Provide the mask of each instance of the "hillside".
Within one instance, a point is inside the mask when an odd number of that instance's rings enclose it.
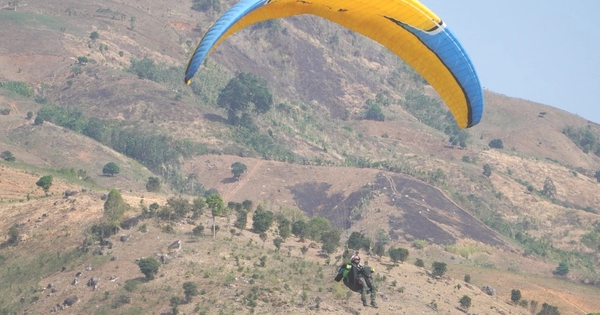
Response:
[[[64,313],[169,314],[171,296],[182,296],[182,282],[195,281],[206,293],[179,307],[184,314],[283,313],[372,314],[460,313],[458,301],[465,293],[473,299],[472,314],[530,314],[529,309],[510,304],[511,289],[520,289],[524,299],[558,306],[562,314],[585,314],[599,310],[600,246],[596,222],[600,220],[600,184],[594,176],[600,168],[600,156],[593,150],[600,138],[600,125],[547,105],[484,91],[486,109],[481,123],[468,131],[466,147],[450,146],[444,107],[435,91],[395,55],[368,39],[316,17],[300,16],[257,25],[236,33],[215,49],[189,87],[182,83],[184,67],[195,45],[220,12],[191,10],[193,1],[43,1],[20,1],[16,7],[0,4],[0,40],[0,67],[0,152],[10,151],[17,161],[0,161],[0,243],[16,223],[23,240],[14,247],[4,243],[0,249],[0,284],[0,311],[45,313],[69,296],[78,295],[79,302]],[[264,247],[258,235],[249,229],[233,235],[229,216],[218,218],[221,228],[216,240],[191,235],[196,224],[210,225],[210,215],[171,222],[154,218],[144,220],[149,232],[123,230],[110,239],[116,246],[103,256],[80,250],[92,227],[102,221],[103,195],[116,187],[131,207],[125,217],[140,215],[140,200],[167,208],[167,199],[178,196],[191,200],[216,189],[225,203],[249,200],[290,218],[323,216],[342,231],[340,246],[357,230],[374,240],[381,229],[390,239],[389,246],[409,248],[409,260],[392,269],[389,258],[369,258],[381,277],[381,309],[362,309],[356,294],[346,303],[344,287],[331,281],[343,249],[325,258],[313,247],[304,256],[299,249],[305,244],[290,236],[277,254],[272,242],[279,230],[272,227]],[[219,92],[237,73],[252,73],[264,78],[275,102],[266,114],[252,116],[254,130],[231,126],[227,112],[216,104]],[[134,259],[166,253],[166,247],[177,238],[183,242],[183,250],[169,254],[172,262],[161,266],[161,276],[145,283]],[[448,276],[437,280],[425,274],[435,260],[448,263]],[[362,120],[368,102],[380,104],[385,121]],[[84,285],[90,274],[84,270],[89,263],[102,282],[97,292]],[[48,197],[35,183],[43,175],[55,176]],[[145,188],[149,177],[160,177],[163,190],[151,193]],[[121,169],[114,177],[101,174],[104,164],[115,161]],[[238,182],[233,176],[231,167],[237,161],[248,167]],[[562,277],[553,274],[559,262],[567,263],[571,271]],[[479,288],[487,284],[497,289],[496,296],[487,296]],[[85,273],[77,287],[70,284],[78,270]],[[58,292],[38,291],[49,283],[56,284]],[[490,148],[490,140],[502,140],[503,148]],[[267,256],[267,267],[256,266],[261,256]],[[66,189],[80,192],[73,197],[62,197]],[[414,266],[416,257],[425,260],[425,268]],[[566,132],[569,127],[581,138],[579,142]],[[131,239],[121,244],[118,237],[130,233]],[[472,285],[462,281],[466,273],[472,276]],[[221,12],[235,2],[222,1]],[[37,267],[22,282],[18,279]],[[482,174],[487,164],[492,173]]]

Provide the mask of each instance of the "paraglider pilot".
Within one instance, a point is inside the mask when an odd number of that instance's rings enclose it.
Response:
[[[370,293],[370,305],[375,308],[377,308],[376,297],[376,288],[374,284],[372,274],[375,270],[373,268],[367,265],[360,265],[360,259],[359,252],[357,252],[350,258],[350,264],[346,264],[340,267],[334,281],[340,281],[343,279],[344,284],[350,289],[355,292],[359,292],[364,306],[368,306],[367,301],[367,294]]]

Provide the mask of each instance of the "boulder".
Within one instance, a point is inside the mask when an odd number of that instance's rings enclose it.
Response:
[[[491,296],[494,296],[496,293],[496,289],[490,286],[485,285],[481,287],[481,290],[485,293]]]
[[[92,277],[88,280],[87,285],[87,286],[92,287],[94,287],[98,285],[100,279],[95,277]]]
[[[64,196],[67,197],[73,196],[77,194],[79,192],[77,191],[68,189],[64,192]]]
[[[63,305],[67,306],[71,306],[75,304],[78,300],[78,297],[76,296],[72,296],[74,297],[69,297],[64,300]]]
[[[179,240],[177,240],[175,241],[168,246],[168,250],[177,250],[181,249],[181,241]]]
[[[121,228],[129,230],[130,229],[138,225],[140,221],[137,217],[132,217],[130,218],[125,220],[120,224]]]
[[[101,246],[105,246],[109,248],[110,249],[112,249],[113,245],[114,245],[110,239],[105,238],[101,240],[100,244]]]

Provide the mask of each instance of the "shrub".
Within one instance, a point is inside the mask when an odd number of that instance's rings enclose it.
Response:
[[[186,301],[187,302],[191,301],[192,297],[197,296],[199,293],[198,288],[196,283],[191,281],[190,281],[183,283],[183,287]]]
[[[494,139],[490,141],[488,145],[489,145],[490,149],[491,148],[503,149],[504,148],[503,143],[501,139]]]
[[[415,262],[415,266],[422,267],[424,267],[424,261],[422,259],[418,258],[417,258]]]
[[[422,240],[416,239],[418,240],[414,240],[412,245],[417,249],[423,249],[427,245],[427,241],[426,240]]]
[[[559,264],[553,273],[556,275],[566,275],[570,272],[568,264],[565,262],[560,262]]]
[[[521,297],[522,297],[521,294],[520,290],[514,289],[512,290],[511,291],[511,301],[516,304],[520,301]]]
[[[465,274],[464,279],[464,280],[466,283],[470,283],[471,279],[471,276],[469,274]]]
[[[9,82],[0,83],[0,87],[2,87],[8,90],[12,91],[25,97],[31,97],[35,94],[33,88],[26,83],[25,82],[13,81],[7,81]]]
[[[0,158],[1,158],[6,161],[12,162],[16,160],[11,151],[4,151],[0,154]]]
[[[492,172],[492,167],[488,164],[484,164],[483,167],[483,175],[485,175],[487,177],[491,176]]]
[[[370,120],[380,121],[384,121],[385,120],[385,116],[382,111],[381,107],[378,104],[374,103],[370,104],[364,115],[365,119]]]
[[[158,177],[149,177],[147,182],[146,184],[146,188],[148,192],[156,192],[160,191],[160,181]]]
[[[19,234],[18,230],[16,226],[12,226],[9,230],[8,235],[9,233],[9,237],[7,241],[6,240],[7,244],[12,245],[16,245],[19,241]]]

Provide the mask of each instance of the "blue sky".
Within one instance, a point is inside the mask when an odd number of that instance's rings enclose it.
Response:
[[[493,1],[471,0],[420,0],[439,16],[455,34],[470,55],[485,89],[510,96],[529,100],[559,108],[600,124],[600,26],[600,0],[561,1],[557,0],[499,0]]]

